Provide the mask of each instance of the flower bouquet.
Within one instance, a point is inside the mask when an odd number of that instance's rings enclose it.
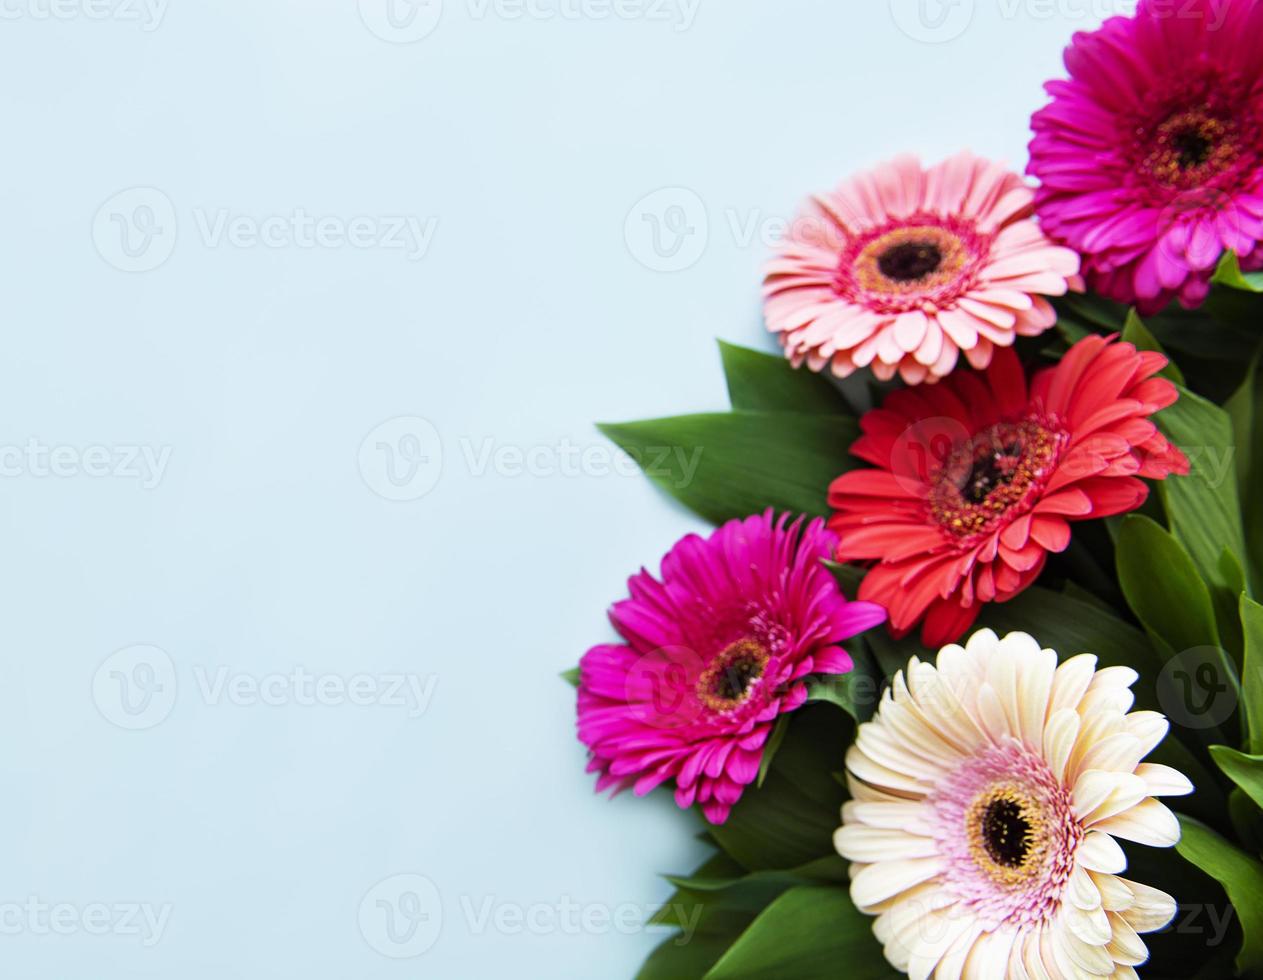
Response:
[[[657,918],[671,933],[643,967],[641,978],[1122,978],[1263,977],[1263,570],[1263,126],[1263,0],[1142,0],[1136,13],[1075,36],[1065,56],[1068,77],[1048,83],[1049,104],[1034,115],[1027,179],[967,152],[928,167],[907,155],[813,197],[765,272],[765,315],[785,357],[721,345],[732,411],[601,427],[635,457],[666,460],[648,474],[716,530],[676,542],[655,572],[639,571],[609,613],[617,638],[589,649],[569,678],[577,687],[578,728],[598,790],[667,791],[698,819],[714,854],[692,873],[669,879],[678,891]],[[697,461],[695,471],[670,472],[670,459]],[[697,909],[686,930],[677,909]]]

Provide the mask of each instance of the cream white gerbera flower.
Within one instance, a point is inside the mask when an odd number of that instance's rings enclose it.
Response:
[[[858,908],[877,917],[874,929],[891,964],[915,978],[942,980],[1133,978],[1149,952],[1138,934],[1162,929],[1176,913],[1175,899],[1154,888],[1119,877],[1128,863],[1115,837],[1153,846],[1173,846],[1181,835],[1175,815],[1153,797],[1191,793],[1191,782],[1172,768],[1140,761],[1165,737],[1169,724],[1158,712],[1131,711],[1136,673],[1126,666],[1096,670],[1096,657],[1084,653],[1058,666],[1056,653],[1015,632],[1002,639],[983,629],[961,646],[943,647],[936,667],[913,658],[885,695],[875,718],[862,726],[846,760],[852,800],[845,804],[834,843],[851,866],[851,895]]]

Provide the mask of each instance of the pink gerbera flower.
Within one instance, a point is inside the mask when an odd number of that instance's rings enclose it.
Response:
[[[1008,600],[1028,587],[1042,571],[1049,552],[1061,552],[1070,544],[1070,522],[1130,512],[1146,500],[1149,487],[1141,480],[1188,472],[1188,459],[1165,439],[1149,417],[1178,399],[1174,384],[1155,375],[1168,363],[1164,356],[1095,335],[1076,343],[1057,365],[1037,373],[1029,384],[1014,351],[1001,351],[984,374],[960,371],[933,388],[897,390],[861,419],[863,434],[850,451],[880,468],[845,473],[831,484],[829,503],[837,512],[828,525],[839,534],[839,559],[877,562],[862,582],[859,597],[888,607],[892,630],[901,637],[924,619],[923,642],[933,648],[962,636],[986,602]]]
[[[1029,171],[1043,183],[1036,198],[1039,217],[1048,233],[1083,253],[1090,283],[1103,294],[1153,313],[1177,297],[1190,308],[1206,299],[1214,267],[1226,249],[1236,251],[1246,269],[1263,268],[1263,44],[1263,2],[1252,0],[1196,0],[1174,4],[1142,1],[1134,18],[1114,17],[1096,32],[1077,34],[1064,59],[1071,78],[1047,84],[1054,101],[1034,116]]]
[[[804,679],[811,674],[842,674],[852,669],[851,657],[837,644],[885,620],[885,610],[868,602],[849,602],[820,560],[831,558],[838,541],[818,519],[805,526],[768,513],[727,523],[706,540],[691,534],[676,544],[663,560],[661,582],[645,571],[629,579],[630,598],[614,605],[610,618],[625,643],[592,647],[581,660],[578,699],[578,733],[591,752],[589,770],[600,773],[597,789],[633,787],[640,796],[669,780],[676,781],[675,800],[683,809],[698,803],[709,822],[720,824],[759,771],[764,746],[779,715],[799,708],[808,695]]]
[[[869,365],[876,376],[886,381],[897,373],[909,384],[936,381],[952,371],[962,350],[973,367],[985,368],[995,348],[1012,346],[1017,335],[1037,335],[1055,323],[1055,312],[1046,298],[1078,287],[1079,256],[1047,239],[1031,217],[1033,192],[1019,176],[997,164],[963,153],[925,171],[915,157],[904,156],[869,173],[857,174],[833,192],[816,196],[792,228],[784,251],[767,267],[765,285],[767,327],[778,335],[792,363],[820,372],[827,364],[840,378]]]

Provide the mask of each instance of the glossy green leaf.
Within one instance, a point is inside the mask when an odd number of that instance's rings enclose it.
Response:
[[[1210,752],[1222,771],[1258,805],[1263,808],[1263,756],[1254,756],[1245,754],[1225,746],[1212,746]]]
[[[790,720],[790,714],[784,714],[778,718],[772,732],[764,746],[763,754],[756,783],[756,788],[761,788],[765,782],[766,776],[785,736],[787,734]]]
[[[836,853],[792,869],[764,871],[746,873],[738,869],[724,877],[709,876],[699,873],[689,877],[666,876],[668,880],[680,888],[697,891],[719,891],[748,888],[773,883],[786,887],[802,884],[845,882],[849,880],[847,862]]]
[[[1234,434],[1239,496],[1244,501],[1258,501],[1263,493],[1263,367],[1260,363],[1260,355],[1256,354],[1243,383],[1224,406],[1230,417]],[[1263,507],[1246,507],[1242,515],[1246,544],[1246,554],[1239,556],[1247,566],[1255,589],[1263,589]]]
[[[1215,284],[1225,286],[1232,289],[1255,293],[1263,293],[1263,272],[1242,272],[1238,256],[1230,250],[1222,258],[1211,281]]]
[[[1244,659],[1242,673],[1242,700],[1245,718],[1244,726],[1247,733],[1246,746],[1250,753],[1263,755],[1263,606],[1246,596],[1242,596],[1240,602],[1241,617],[1244,634]]]
[[[851,415],[851,411],[837,388],[824,376],[805,369],[795,369],[784,356],[765,353],[733,345],[720,341],[720,350],[731,403],[734,410],[799,412],[803,413]]]
[[[1263,979],[1263,864],[1197,821],[1181,817],[1182,839],[1176,847],[1180,855],[1223,885],[1235,909],[1244,935],[1244,941],[1236,960],[1239,976],[1253,980]]]
[[[1210,585],[1222,632],[1230,635],[1236,620],[1236,595],[1222,575],[1221,557],[1225,548],[1242,560],[1247,555],[1235,465],[1236,441],[1230,414],[1207,400],[1181,388],[1179,401],[1157,415],[1158,424],[1170,441],[1184,450],[1191,463],[1190,475],[1169,477],[1158,485],[1173,532],[1192,557],[1203,579]]]
[[[761,789],[746,791],[724,824],[708,827],[713,840],[731,857],[749,871],[793,869],[833,854],[832,834],[840,824],[840,809],[848,794],[832,775],[844,768],[845,751],[853,736],[854,724],[848,715],[829,704],[808,705],[793,714],[789,729]]]
[[[700,934],[687,938],[681,933],[663,941],[648,958],[636,976],[636,980],[690,980],[702,977],[718,961],[734,940],[734,936],[719,934]]]
[[[1151,634],[1175,652],[1202,646],[1219,645],[1219,636],[1209,592],[1187,550],[1167,531],[1147,517],[1131,515],[1122,522],[1117,543],[1116,556],[1120,585],[1132,610]]]
[[[735,412],[726,414],[705,414],[600,426],[600,430],[630,454],[652,480],[704,519],[716,524],[761,512],[770,507],[777,511],[827,517],[827,490],[834,477],[859,465],[847,452],[858,435],[858,422],[848,417],[779,412]]]
[[[901,976],[888,964],[872,931],[872,921],[855,908],[845,887],[798,886],[782,894],[753,922],[705,976],[705,980],[827,980],[844,976],[850,980],[884,980]]]

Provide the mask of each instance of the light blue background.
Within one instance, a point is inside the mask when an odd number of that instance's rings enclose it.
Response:
[[[0,905],[37,900],[72,906],[171,905],[162,940],[147,949],[137,935],[37,934],[38,923],[0,907],[0,973],[17,978],[628,977],[661,936],[602,928],[479,929],[466,908],[649,907],[669,893],[656,873],[687,870],[703,855],[691,822],[664,799],[596,798],[573,732],[573,694],[556,676],[609,633],[603,614],[629,575],[698,524],[637,477],[605,472],[610,459],[591,423],[724,407],[715,336],[768,347],[759,318],[758,270],[769,250],[750,227],[774,231],[805,193],[907,148],[933,159],[966,146],[1022,164],[1029,118],[1072,30],[1092,27],[1110,5],[1069,0],[946,5],[941,29],[916,19],[915,3],[702,0],[686,30],[682,0],[601,19],[601,0],[537,0],[535,15],[505,3],[447,0],[435,31],[413,44],[391,44],[369,31],[353,0],[169,0],[160,22],[127,20],[123,0],[66,0],[69,19],[38,17],[51,0],[5,0],[0,39],[6,123],[1,235],[4,379],[0,387],[2,550]],[[202,694],[197,671],[261,677],[301,669],[325,676],[424,674],[436,682],[428,709],[417,718],[399,706],[259,704]],[[250,247],[204,236],[197,217],[292,215],[296,209],[344,223],[355,217],[437,219],[422,259],[389,248]],[[440,893],[437,942],[414,960],[383,957],[357,925],[362,899],[376,915],[374,885],[401,873],[426,876]],[[111,197],[133,186],[161,191],[174,207],[174,252],[151,272],[121,272]],[[169,716],[140,731],[119,728],[115,650],[157,645],[175,667]],[[396,417],[416,417],[433,489],[414,501],[385,500],[376,427]],[[30,442],[62,453],[67,474],[98,446],[117,470],[130,446],[171,455],[157,487],[133,476],[46,475],[22,455]],[[683,251],[654,259],[638,201],[666,186],[687,219]],[[514,452],[535,461],[519,475]]]

